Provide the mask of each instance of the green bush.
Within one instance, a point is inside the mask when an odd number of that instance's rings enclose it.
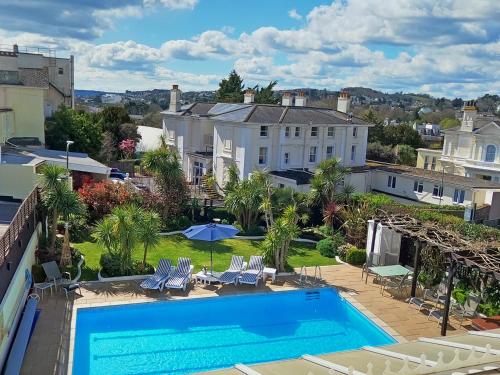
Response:
[[[224,220],[229,223],[234,223],[232,222],[236,221],[236,216],[227,211],[224,207],[215,207],[217,208],[212,208],[208,209],[207,216],[208,220],[211,222],[215,219],[220,219],[222,223]]]
[[[336,252],[333,247],[333,241],[331,237],[320,240],[316,245],[316,250],[320,251],[320,254],[324,256],[333,258],[336,254]]]
[[[356,248],[353,247],[347,251],[346,257],[346,261],[351,264],[356,265],[361,265],[365,263],[366,259],[366,253],[364,249],[360,249]]]
[[[33,279],[35,283],[40,283],[45,281],[46,277],[46,276],[43,269],[41,265],[37,264],[34,264],[32,267],[32,273]]]
[[[333,228],[329,225],[323,225],[319,227],[318,230],[320,233],[327,237],[332,235],[333,233]]]
[[[125,275],[121,274],[120,270],[120,266],[121,260],[118,254],[103,253],[100,258],[101,272],[102,277],[111,277],[124,276],[137,275],[154,274],[154,267],[146,262],[145,268],[141,261],[134,261],[131,268]]]

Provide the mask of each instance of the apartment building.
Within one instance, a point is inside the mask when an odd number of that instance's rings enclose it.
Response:
[[[180,102],[181,92],[175,84],[171,92],[171,103],[168,111],[164,111],[163,127],[167,143],[177,149],[181,157],[184,171],[189,181],[197,185],[200,177],[210,171],[214,175],[219,186],[224,186],[229,166],[236,165],[242,179],[248,177],[254,170],[266,170],[270,172],[277,186],[300,186],[304,179],[310,178],[312,172],[321,161],[332,158],[339,158],[343,165],[351,167],[361,166],[365,164],[368,129],[372,125],[350,114],[350,98],[346,92],[341,93],[336,110],[307,106],[307,97],[301,94],[294,97],[289,93],[285,93],[280,105],[254,104],[254,94],[250,90],[245,93],[244,103],[196,103],[181,108]]]
[[[4,85],[18,86],[43,89],[43,110],[44,117],[50,117],[55,110],[62,104],[68,107],[74,108],[74,60],[73,55],[67,58],[57,57],[55,50],[47,48],[40,48],[24,47],[16,45],[12,46],[13,47],[0,45],[0,83]]]

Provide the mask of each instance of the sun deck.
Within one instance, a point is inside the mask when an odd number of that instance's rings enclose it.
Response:
[[[29,345],[22,368],[22,374],[67,374],[72,355],[71,330],[77,308],[83,307],[177,299],[217,296],[223,295],[280,291],[313,286],[308,284],[300,285],[298,276],[278,277],[274,285],[268,280],[265,286],[235,286],[229,285],[222,287],[217,285],[205,286],[191,286],[188,294],[180,292],[164,293],[155,292],[145,293],[136,282],[123,282],[105,283],[95,282],[82,285],[82,295],[66,301],[64,294],[57,292],[52,296],[46,294],[45,298],[40,304],[41,313]],[[404,302],[387,296],[381,296],[379,286],[369,281],[367,285],[361,278],[361,269],[346,264],[322,267],[323,285],[335,287],[357,308],[401,343],[421,337],[439,337],[440,328],[436,321],[428,320],[427,315]],[[312,364],[316,370],[315,374],[330,373],[329,370],[305,360],[299,359],[260,365],[263,374],[289,373],[280,366],[290,366],[290,369],[298,369]],[[464,334],[469,327],[467,323],[460,329],[458,321],[452,320],[448,335]],[[344,352],[331,355],[342,356],[344,363],[348,363],[353,352]],[[228,369],[215,373],[241,375],[241,371],[234,369]],[[417,352],[418,348],[404,344],[397,350],[405,350]],[[331,361],[330,355],[318,356]],[[272,369],[280,362],[279,369]],[[301,374],[301,372],[290,372],[290,374]]]

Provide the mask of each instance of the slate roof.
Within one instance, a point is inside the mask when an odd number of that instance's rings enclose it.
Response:
[[[294,180],[296,181],[297,185],[305,185],[310,184],[311,178],[312,180],[313,175],[311,172],[303,170],[289,169],[290,170],[278,171],[271,171],[270,174],[276,176]]]
[[[223,103],[196,103],[182,108],[181,112],[175,113],[175,115],[186,116],[209,117],[215,120],[259,124],[313,124],[324,125],[353,124],[370,126],[371,124],[357,117],[351,117],[339,111],[313,107],[286,106],[266,104]],[[163,114],[174,114],[165,110]]]
[[[493,122],[500,126],[500,118],[494,116],[480,115],[479,115],[474,122],[474,127],[473,131],[476,131]],[[447,133],[452,133],[456,132],[460,130],[460,126],[457,126],[452,128],[446,129],[442,132]]]

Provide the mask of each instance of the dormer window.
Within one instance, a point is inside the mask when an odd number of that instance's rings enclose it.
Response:
[[[489,145],[486,147],[485,162],[494,162],[496,157],[496,146],[492,145]]]

